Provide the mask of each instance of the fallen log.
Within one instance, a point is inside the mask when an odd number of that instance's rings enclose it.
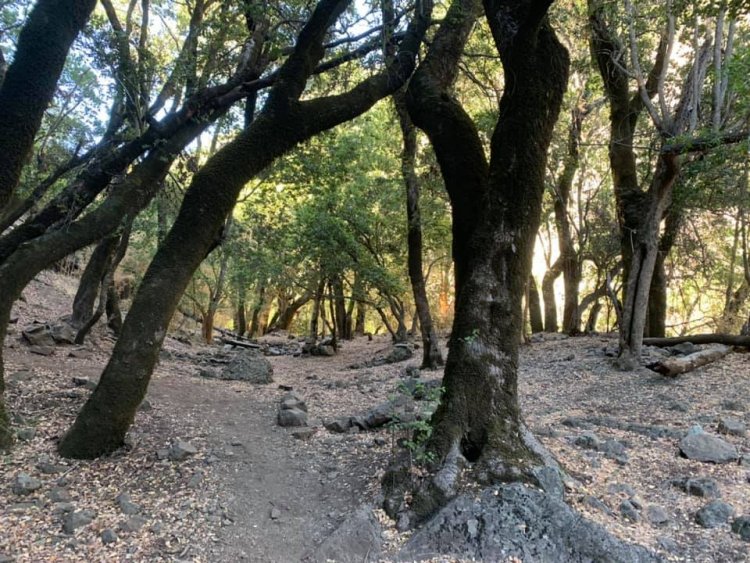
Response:
[[[723,334],[700,334],[696,335],[662,338],[643,338],[643,345],[662,347],[667,347],[688,342],[698,345],[705,344],[721,344],[729,346],[734,346],[750,348],[750,336],[746,336]]]
[[[720,345],[709,348],[681,357],[669,358],[652,363],[646,367],[661,374],[667,377],[674,377],[715,361],[727,355],[733,349],[729,346]]]
[[[240,347],[252,349],[260,349],[261,345],[255,343],[238,340],[231,338],[225,337],[221,337],[220,339],[222,343]]]

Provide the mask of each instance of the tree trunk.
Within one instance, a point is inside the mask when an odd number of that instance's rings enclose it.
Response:
[[[544,306],[544,328],[545,332],[553,333],[558,331],[557,312],[557,306],[554,285],[556,280],[563,271],[563,260],[560,256],[547,271],[543,277],[542,286],[542,295]]]
[[[355,322],[354,334],[358,336],[362,336],[365,332],[366,312],[366,306],[364,302],[358,299],[356,307]]]
[[[654,270],[649,291],[647,316],[648,314],[647,327],[644,332],[644,336],[651,337],[666,337],[667,291],[667,283],[665,265],[665,254],[659,249],[654,265]]]
[[[602,306],[598,300],[593,303],[593,304],[589,313],[588,319],[586,324],[585,331],[586,334],[592,334],[595,332],[599,314]]]
[[[408,271],[421,331],[423,350],[422,369],[435,369],[444,364],[438,343],[438,338],[433,323],[424,278],[422,256],[422,229],[419,203],[420,193],[419,180],[415,171],[415,165],[417,150],[417,139],[416,130],[408,114],[404,92],[394,93],[393,100],[398,116],[403,138],[403,148],[401,158],[401,168],[406,190],[407,224],[407,253]]]
[[[441,462],[452,452],[459,452],[470,461],[480,461],[480,470],[488,480],[522,478],[525,470],[539,461],[525,440],[517,393],[518,350],[523,318],[521,304],[530,274],[533,246],[540,219],[547,151],[567,80],[568,57],[565,48],[558,42],[545,15],[547,3],[528,1],[516,2],[485,0],[487,19],[505,71],[505,87],[500,103],[498,121],[491,141],[491,160],[488,167],[474,124],[448,92],[455,75],[456,65],[479,5],[468,0],[453,2],[422,64],[410,83],[407,100],[413,121],[427,133],[434,147],[453,206],[454,252],[458,283],[455,316],[443,383],[446,392],[432,420],[433,432],[429,445]],[[415,510],[426,513],[445,499],[438,496]],[[464,166],[471,161],[478,166]]]
[[[117,234],[102,239],[95,248],[81,277],[77,291],[73,301],[72,312],[69,324],[77,330],[84,326],[93,316],[94,306],[102,284],[109,269],[121,236]]]
[[[255,306],[254,306],[251,318],[251,324],[247,335],[252,338],[261,333],[261,328],[260,315],[263,308],[265,295],[265,288],[262,284],[258,290],[258,300]]]
[[[331,281],[332,297],[334,305],[336,329],[338,336],[341,340],[347,340],[351,339],[351,335],[347,332],[347,311],[343,284],[341,276],[335,276]]]
[[[70,47],[87,20],[96,4],[96,0],[39,0],[34,6],[19,36],[12,63],[8,68],[0,89],[0,212],[4,211],[12,197],[20,178],[22,169],[32,149],[35,136],[40,126],[44,113],[52,99]]]
[[[120,297],[117,291],[114,283],[111,283],[107,290],[106,307],[107,321],[107,325],[114,334],[115,336],[119,337],[123,322],[120,306]]]
[[[528,284],[528,303],[531,332],[536,333],[543,332],[544,328],[542,317],[539,294],[534,277],[530,274]]]
[[[310,333],[309,338],[312,343],[316,342],[318,337],[318,325],[321,309],[321,305],[323,300],[326,280],[322,277],[319,283],[313,300],[313,304],[310,322]]]
[[[329,27],[347,6],[346,0],[321,0],[300,33],[293,52],[279,70],[279,77],[268,95],[264,108],[252,124],[214,154],[194,177],[186,193],[179,213],[167,237],[151,262],[133,302],[119,338],[98,385],[79,414],[73,426],[59,443],[59,451],[66,457],[92,458],[119,448],[144,396],[170,320],[192,275],[215,243],[221,228],[242,189],[250,179],[291,148],[319,133],[357,116],[399,88],[411,73],[416,55],[432,11],[421,5],[415,9],[415,17],[400,45],[396,62],[343,94],[300,102],[300,97],[312,72],[324,54],[322,43]]]
[[[247,328],[246,307],[244,285],[240,291],[236,308],[235,330],[240,337],[245,335]]]

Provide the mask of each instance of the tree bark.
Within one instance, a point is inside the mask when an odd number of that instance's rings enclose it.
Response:
[[[100,288],[109,269],[120,238],[119,234],[103,238],[95,247],[81,277],[77,291],[73,301],[72,312],[69,324],[78,331],[85,325],[93,315],[94,307]]]
[[[560,256],[545,273],[542,283],[542,295],[544,306],[544,332],[554,333],[558,331],[557,310],[557,306],[554,285],[557,279],[563,271],[563,260]]]
[[[424,278],[422,255],[422,231],[420,207],[419,208],[420,187],[415,168],[417,149],[417,139],[416,130],[408,114],[404,91],[394,94],[393,99],[402,133],[403,143],[401,158],[401,169],[406,191],[407,225],[407,259],[409,275],[422,337],[423,352],[422,369],[435,369],[444,363],[439,347],[437,333],[434,327]]]
[[[79,414],[73,426],[60,442],[59,450],[63,456],[82,458],[96,457],[120,447],[146,390],[170,320],[191,277],[214,243],[222,225],[247,181],[297,144],[360,114],[399,88],[413,71],[415,57],[431,15],[430,6],[417,5],[414,19],[401,43],[396,61],[381,72],[371,76],[346,93],[304,101],[298,101],[310,76],[323,55],[322,43],[328,29],[349,3],[344,0],[320,0],[300,34],[294,50],[279,70],[279,77],[268,95],[264,108],[250,126],[214,154],[193,178],[175,222],[148,269],[134,300],[110,359],[95,390]]]
[[[95,5],[95,0],[39,0],[34,6],[19,36],[12,64],[8,68],[0,89],[0,212],[4,211],[18,184],[22,169],[32,149],[35,136],[40,126],[44,113],[52,99],[70,47],[87,20]]]
[[[252,338],[261,332],[260,314],[264,304],[265,294],[265,285],[260,285],[258,292],[258,300],[253,309],[250,327],[247,334]]]
[[[479,462],[478,470],[487,480],[523,478],[526,470],[539,461],[525,440],[517,393],[518,350],[523,318],[521,305],[530,273],[533,246],[540,219],[547,151],[567,80],[568,59],[566,49],[559,43],[545,15],[550,2],[486,0],[484,5],[488,23],[504,69],[505,87],[499,106],[499,115],[491,143],[491,159],[488,167],[474,125],[448,93],[455,67],[479,6],[469,0],[452,3],[427,55],[411,82],[407,99],[414,124],[426,131],[435,149],[453,206],[454,256],[459,281],[453,328],[443,383],[446,392],[432,420],[434,430],[428,446],[442,462],[453,452],[460,452],[467,460]],[[424,515],[446,500],[438,495],[415,509]]]

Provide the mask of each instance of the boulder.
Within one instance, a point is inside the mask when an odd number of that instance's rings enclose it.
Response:
[[[381,553],[381,532],[380,525],[370,506],[363,506],[347,519],[310,555],[304,560],[320,563],[335,561],[339,563],[366,563],[379,561]]]
[[[176,441],[168,451],[168,458],[172,461],[182,461],[195,454],[198,452],[197,448],[189,442],[185,441]]]
[[[16,475],[11,488],[13,493],[20,496],[26,496],[40,489],[42,485],[41,481],[23,472]]]
[[[646,512],[646,517],[650,524],[654,526],[659,527],[664,525],[668,523],[670,519],[668,514],[664,508],[660,506],[656,505],[648,505]]]
[[[707,498],[719,498],[721,495],[716,479],[705,477],[698,477],[696,478],[683,478],[670,480],[670,484],[689,494],[700,497]]]
[[[278,421],[278,425],[284,427],[294,427],[305,426],[307,423],[307,413],[298,409],[285,409],[279,411],[277,419]]]
[[[728,522],[730,517],[734,514],[734,508],[730,505],[719,500],[715,500],[710,502],[697,511],[695,515],[695,521],[701,526],[705,528],[714,528],[719,526]]]
[[[273,368],[269,361],[263,357],[252,351],[248,350],[239,352],[220,372],[220,378],[224,380],[232,380],[245,381],[257,384],[265,384],[273,382]]]
[[[78,332],[75,328],[64,322],[53,325],[50,329],[50,334],[52,338],[56,343],[67,344],[74,344]]]
[[[132,502],[131,498],[129,494],[125,492],[118,494],[115,500],[122,513],[126,515],[131,515],[138,514],[141,510],[140,506]]]
[[[735,519],[732,524],[731,527],[732,532],[738,534],[742,540],[750,542],[750,515],[744,515]]]
[[[325,422],[324,427],[328,430],[335,433],[346,433],[352,426],[352,422],[351,417],[341,417]]]
[[[37,324],[22,330],[22,336],[26,342],[33,346],[55,346],[55,341],[48,326],[44,324]]]
[[[96,515],[95,511],[89,510],[84,510],[80,511],[76,511],[68,513],[63,517],[63,524],[62,529],[67,534],[73,534],[77,528],[84,526],[92,522]]]
[[[706,433],[699,427],[693,427],[679,443],[679,449],[682,456],[692,460],[713,463],[727,463],[736,462],[739,456],[736,447],[722,439],[716,436]]]
[[[722,434],[742,437],[746,435],[746,425],[741,421],[731,417],[721,417],[718,422],[718,432]]]
[[[465,494],[454,499],[436,514],[422,529],[415,533],[398,554],[399,561],[421,561],[433,558],[457,557],[462,560],[506,561],[516,558],[522,561],[564,561],[568,563],[598,561],[638,563],[655,562],[660,559],[642,547],[628,544],[614,537],[600,526],[583,518],[560,499],[537,490],[517,483],[484,489],[480,494]]]

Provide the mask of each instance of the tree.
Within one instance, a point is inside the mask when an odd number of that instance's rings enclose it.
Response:
[[[411,73],[416,53],[429,20],[429,5],[418,4],[413,21],[401,42],[393,64],[359,83],[345,93],[299,101],[308,80],[325,53],[323,41],[331,26],[349,4],[340,0],[320,0],[300,33],[294,49],[279,70],[278,78],[269,93],[263,108],[250,126],[219,150],[196,174],[185,196],[179,215],[148,269],[123,326],[121,335],[96,389],[59,445],[60,454],[70,457],[85,458],[96,457],[120,447],[148,385],[168,324],[193,273],[215,244],[220,229],[244,185],[277,158],[301,142],[360,114],[401,86]]]
[[[32,10],[19,38],[12,62],[5,73],[0,88],[0,212],[4,211],[11,200],[19,180],[23,166],[30,153],[45,110],[53,96],[70,47],[87,20],[96,3],[95,0],[39,0]]]
[[[568,57],[547,20],[548,0],[485,0],[484,11],[503,67],[505,84],[487,161],[476,127],[450,91],[464,44],[480,8],[478,2],[460,0],[453,2],[422,63],[411,80],[407,95],[408,109],[415,124],[425,131],[433,145],[453,207],[453,255],[456,268],[456,299],[455,316],[443,383],[446,392],[432,420],[433,432],[428,445],[439,463],[448,466],[461,456],[475,464],[487,480],[521,479],[539,460],[525,439],[517,393],[518,349],[523,319],[521,304],[530,274],[532,249],[540,219],[547,150],[562,101],[568,74]],[[445,489],[434,486],[416,499],[413,508],[424,516],[445,500]]]

